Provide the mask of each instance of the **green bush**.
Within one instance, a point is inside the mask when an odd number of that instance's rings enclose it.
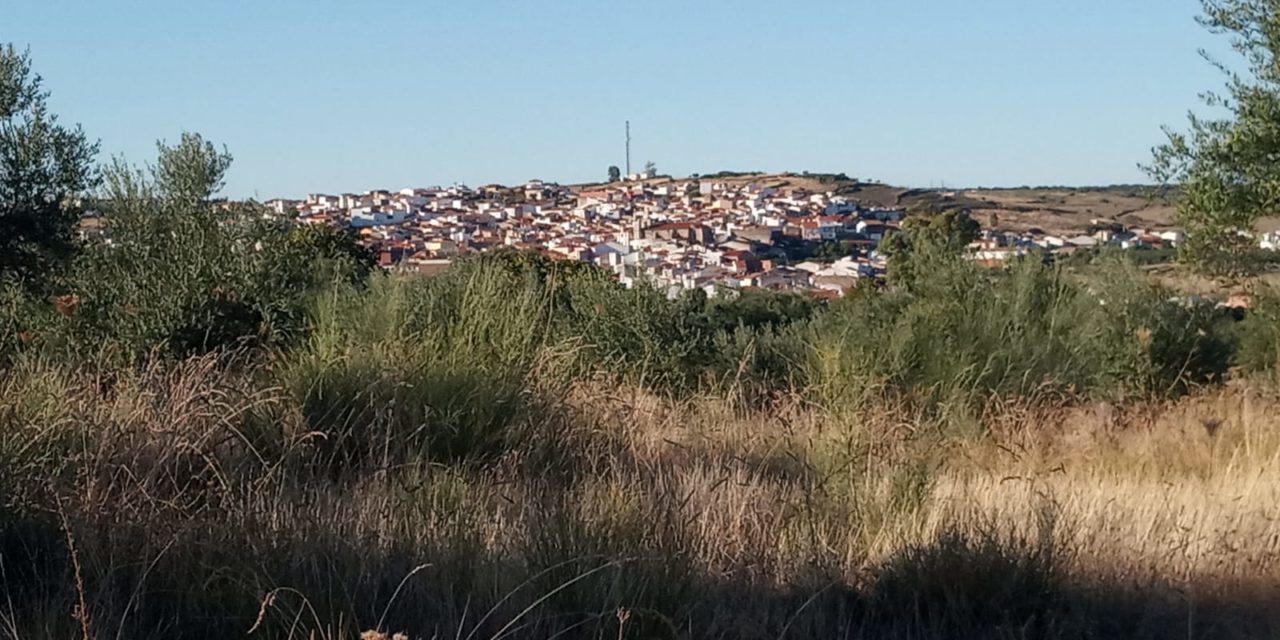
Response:
[[[836,304],[816,325],[813,375],[825,400],[838,406],[860,406],[864,401],[888,392],[904,393],[929,403],[956,402],[971,406],[994,396],[1064,396],[1147,397],[1182,393],[1192,386],[1224,375],[1234,350],[1228,317],[1207,303],[1183,303],[1150,282],[1131,264],[1108,261],[1080,277],[1027,259],[1000,273],[990,273],[960,259],[938,261],[917,270],[911,289],[864,290]]]
[[[1221,380],[1232,363],[1237,347],[1233,319],[1211,301],[1182,297],[1153,283],[1131,263],[1114,259],[1085,274],[1085,282],[1079,285],[1086,293],[1077,296],[1084,309],[1080,312],[1079,339],[1094,352],[1090,367],[1090,391],[1095,395],[1163,396],[1183,394],[1198,385]]]
[[[1239,337],[1240,341],[1238,359],[1239,363],[1246,371],[1254,373],[1274,373],[1280,363],[1280,292],[1272,288],[1261,290],[1255,297],[1254,303],[1239,326]]]
[[[605,276],[578,279],[569,286],[569,303],[557,325],[564,336],[579,341],[584,352],[583,368],[615,373],[655,388],[672,389],[691,386],[696,382],[697,370],[705,350],[705,335],[694,313],[687,312],[688,304],[698,305],[691,297],[684,307],[677,301],[669,300],[659,289],[642,284],[627,290]]]
[[[75,260],[59,294],[43,312],[30,313],[33,300],[25,303],[32,320],[0,324],[0,341],[9,333],[38,338],[42,347],[80,355],[107,353],[123,362],[139,363],[157,353],[180,357],[228,348],[285,344],[305,334],[306,311],[313,296],[332,282],[361,283],[372,267],[372,259],[347,232],[325,227],[300,227],[267,219],[261,206],[219,203],[209,200],[231,160],[196,136],[185,136],[177,147],[160,146],[160,165],[145,174],[118,162],[108,173],[108,196],[103,205],[108,211],[110,239],[90,242]],[[13,295],[6,294],[6,308],[15,304]]]
[[[330,461],[345,465],[372,459],[418,457],[440,460],[480,458],[501,452],[519,441],[518,424],[536,404],[536,392],[552,385],[557,373],[549,364],[559,356],[546,340],[547,302],[544,292],[529,283],[515,281],[489,266],[461,270],[435,278],[374,277],[367,291],[341,287],[322,297],[316,307],[311,335],[305,344],[282,354],[277,376],[298,402],[308,430],[318,435]]]
[[[710,299],[700,290],[691,290],[672,300],[656,287],[643,283],[625,289],[606,271],[584,263],[555,261],[536,254],[504,251],[464,260],[450,270],[455,275],[492,265],[512,280],[542,291],[548,302],[548,338],[558,343],[575,345],[579,352],[575,365],[579,376],[605,373],[651,388],[682,395],[694,393],[707,385],[731,385],[736,389],[763,397],[774,391],[798,384],[803,370],[793,365],[804,360],[805,341],[792,330],[808,321],[822,307],[814,298],[795,293],[747,292]]]
[[[711,365],[711,374],[718,387],[751,405],[761,405],[773,399],[776,393],[804,390],[808,383],[805,364],[809,355],[810,344],[805,333],[806,323],[801,322],[773,328],[751,328],[744,325],[730,330],[716,332],[712,348],[716,358]]]

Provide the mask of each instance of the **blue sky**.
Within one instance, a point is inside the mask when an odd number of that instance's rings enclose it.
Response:
[[[1221,77],[1198,57],[1198,47],[1220,48],[1218,40],[1195,24],[1198,0],[787,0],[644,0],[399,0],[329,1],[16,0],[4,6],[0,39],[29,49],[59,115],[101,140],[104,153],[143,163],[154,156],[154,142],[192,130],[227,146],[235,157],[226,194],[261,197],[441,184],[522,181],[534,177],[565,182],[603,179],[610,164],[623,165],[623,121],[632,120],[634,167],[650,160],[674,175],[723,170],[831,171],[912,186],[1013,186],[1025,184],[1100,184],[1146,180],[1137,165],[1162,138],[1161,124],[1180,126],[1200,91],[1221,86]]]

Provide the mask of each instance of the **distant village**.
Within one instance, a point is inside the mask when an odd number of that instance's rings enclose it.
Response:
[[[460,256],[502,248],[537,251],[553,258],[589,262],[613,272],[625,287],[647,280],[673,296],[697,288],[712,297],[751,288],[802,291],[829,298],[841,297],[862,279],[883,277],[887,265],[879,243],[898,230],[908,211],[902,208],[865,207],[849,196],[711,178],[657,181],[651,172],[633,175],[605,185],[578,189],[536,179],[514,189],[500,185],[373,190],[358,194],[312,194],[301,200],[275,199],[264,203],[276,215],[293,217],[300,223],[351,227],[375,254],[383,268],[423,273],[438,273]],[[1173,247],[1183,240],[1182,232],[1135,229],[1096,220],[1087,235],[1059,236],[1033,229],[1018,234],[987,226],[970,246],[970,257],[992,266],[1034,252],[1052,256],[1108,245],[1129,249]],[[1273,233],[1261,239],[1263,246],[1280,244]]]

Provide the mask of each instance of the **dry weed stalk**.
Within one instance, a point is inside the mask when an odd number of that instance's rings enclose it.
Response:
[[[73,570],[75,590],[78,598],[78,603],[73,613],[73,617],[79,622],[83,640],[93,640],[92,623],[87,602],[83,572],[75,542],[75,538],[69,522],[61,499],[58,498],[58,512]]]

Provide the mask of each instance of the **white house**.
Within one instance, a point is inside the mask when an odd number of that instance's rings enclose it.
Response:
[[[361,228],[401,224],[407,219],[408,211],[396,209],[390,210],[383,210],[370,207],[363,207],[351,211],[350,226],[357,228]]]

